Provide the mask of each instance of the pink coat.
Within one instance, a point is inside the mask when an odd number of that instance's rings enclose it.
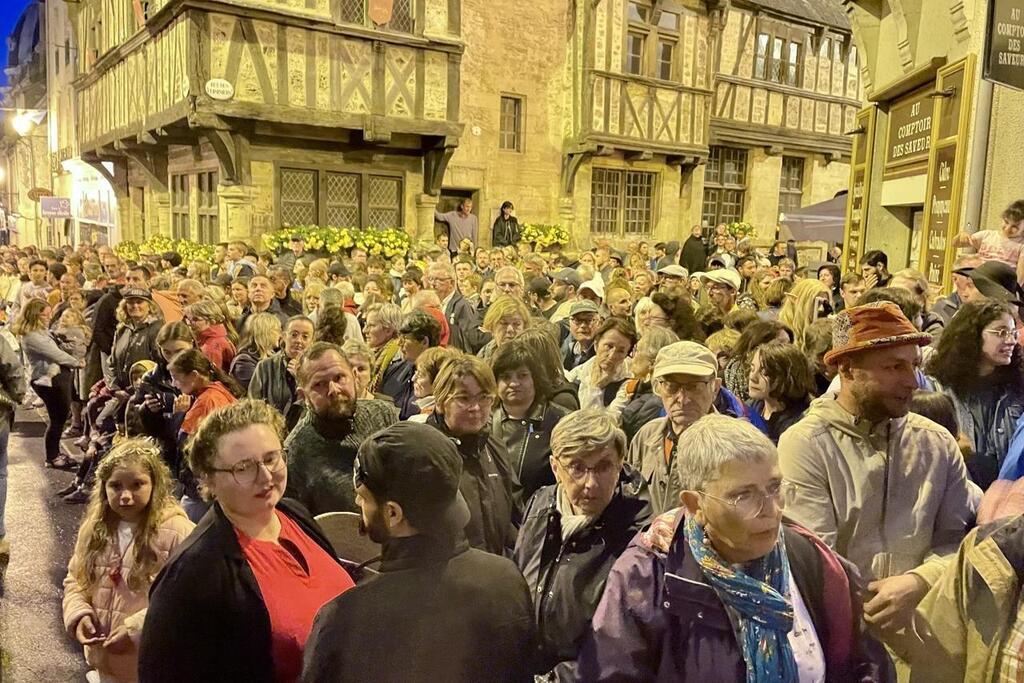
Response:
[[[85,657],[90,666],[125,683],[133,683],[138,680],[138,644],[148,603],[148,586],[138,591],[130,589],[124,580],[115,585],[110,575],[119,558],[116,548],[112,544],[103,550],[97,561],[95,571],[100,580],[89,594],[81,588],[74,576],[83,558],[76,552],[70,561],[68,573],[64,581],[63,616],[65,628],[73,638],[80,619],[92,614],[96,626],[108,634],[122,624],[127,627],[132,641],[131,649],[122,654],[110,654],[101,646],[85,646]],[[159,562],[157,569],[161,568],[171,553],[191,532],[194,526],[181,508],[176,505],[167,511],[153,542]],[[79,540],[84,532],[80,529]]]

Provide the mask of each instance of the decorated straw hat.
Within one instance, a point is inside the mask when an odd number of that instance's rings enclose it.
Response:
[[[890,302],[875,302],[843,310],[833,320],[833,348],[824,357],[824,362],[828,365],[835,365],[839,357],[852,352],[912,344],[919,346],[925,346],[931,342],[931,335],[921,332],[907,319],[898,306]]]

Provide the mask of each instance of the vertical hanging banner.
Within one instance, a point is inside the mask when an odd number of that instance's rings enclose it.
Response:
[[[974,80],[975,56],[971,54],[963,59],[939,70],[936,81],[936,92],[943,96],[935,98],[934,122],[928,169],[928,180],[924,218],[924,231],[919,264],[934,294],[949,288],[954,257],[953,239],[961,229],[961,211],[964,177],[969,158],[967,153]]]
[[[1024,0],[989,0],[989,7],[984,65],[984,78],[1018,90],[1024,90]]]
[[[375,24],[380,25],[388,24],[391,20],[393,13],[394,0],[369,0],[368,7],[368,14],[370,18]]]
[[[854,139],[851,162],[851,173],[849,185],[843,247],[844,251],[843,273],[858,272],[860,259],[863,253],[871,175],[871,161],[874,145],[875,115],[876,110],[873,105],[860,111],[855,119],[858,131]]]

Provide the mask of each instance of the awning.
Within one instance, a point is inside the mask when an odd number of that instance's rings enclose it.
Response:
[[[831,243],[843,243],[847,201],[847,197],[845,193],[837,197],[784,214],[781,221],[783,239],[791,238],[799,242],[808,241],[825,241]]]

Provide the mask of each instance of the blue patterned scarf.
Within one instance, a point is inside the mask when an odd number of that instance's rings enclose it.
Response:
[[[742,571],[735,569],[721,559],[702,528],[689,514],[685,521],[685,532],[692,553],[707,580],[724,604],[738,614],[740,630],[740,645],[747,668],[747,683],[795,683],[798,679],[798,671],[788,635],[793,626],[793,608],[788,598],[790,578],[790,570],[780,526],[779,540],[768,555],[744,566]]]

